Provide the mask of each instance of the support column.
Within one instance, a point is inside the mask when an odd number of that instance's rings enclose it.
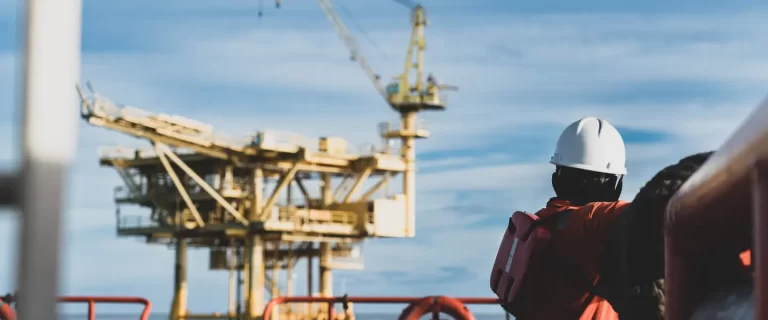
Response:
[[[308,248],[310,253],[307,257],[307,296],[313,297],[314,293],[313,283],[314,279],[313,277],[314,269],[314,254],[312,253],[314,250],[314,242],[309,242]],[[311,303],[307,303],[307,312],[311,318],[314,313],[314,305]]]
[[[409,237],[415,237],[415,196],[416,188],[415,183],[416,173],[415,166],[416,156],[414,135],[416,131],[416,112],[407,112],[402,115],[401,122],[402,120],[401,129],[405,133],[402,138],[402,143],[401,150],[403,159],[406,165],[405,171],[403,177],[403,193],[405,197],[406,205],[405,211],[406,221],[405,234]]]
[[[280,247],[280,242],[273,242],[272,247],[274,250],[274,254],[272,258],[271,285],[271,290],[270,299],[274,299],[279,297],[279,290],[278,285],[279,281],[280,259],[279,253]],[[275,305],[272,312],[272,320],[278,320],[280,313],[280,305]],[[266,320],[271,320],[269,319],[263,319]]]
[[[257,219],[261,213],[262,208],[264,204],[264,177],[262,168],[258,168],[254,169],[253,176],[253,197],[251,205],[251,209],[249,213],[248,220],[253,221]]]
[[[250,284],[252,279],[251,274],[251,243],[250,236],[246,235],[246,238],[244,242],[243,257],[243,265],[242,269],[243,281],[242,289],[243,301],[243,308],[244,312],[242,313],[241,318],[247,320],[248,318],[250,308],[249,300],[250,302]]]
[[[294,265],[293,267],[294,261],[292,256],[288,256],[287,260],[286,277],[286,290],[285,297],[292,297],[294,294]],[[293,307],[291,303],[287,305],[288,314],[292,314]]]
[[[176,251],[174,277],[174,294],[170,316],[170,320],[177,320],[186,315],[187,307],[187,270],[186,266],[187,258],[187,241],[183,238],[177,238],[176,243]]]
[[[334,202],[333,196],[332,181],[330,174],[324,173],[322,176],[323,182],[321,192],[321,197],[324,208]]]
[[[236,313],[236,306],[235,299],[237,287],[235,276],[235,271],[233,267],[230,267],[228,278],[229,278],[228,307],[228,314],[230,317]]]
[[[320,286],[321,296],[326,297],[330,297],[333,295],[332,284],[332,277],[330,265],[331,259],[331,248],[330,243],[326,242],[320,242]]]
[[[265,281],[264,258],[264,244],[259,235],[251,235],[248,244],[248,253],[245,260],[249,262],[248,267],[248,283],[246,301],[248,319],[255,319],[261,316],[264,309],[264,293]]]

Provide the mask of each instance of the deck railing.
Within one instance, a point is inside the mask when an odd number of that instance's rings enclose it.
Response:
[[[138,297],[122,297],[100,296],[66,296],[57,298],[59,303],[85,303],[88,307],[88,320],[95,320],[96,316],[95,307],[96,303],[123,304],[140,304],[144,307],[139,319],[140,320],[148,320],[151,311],[152,305],[150,301],[146,299]]]
[[[704,279],[714,272],[702,266],[710,266],[720,257],[736,258],[744,249],[752,249],[754,274],[754,293],[755,319],[768,319],[768,99],[762,103],[712,156],[681,188],[669,203],[666,218],[666,257],[667,319],[673,320],[690,319],[702,302],[717,289],[709,287],[715,279]]]

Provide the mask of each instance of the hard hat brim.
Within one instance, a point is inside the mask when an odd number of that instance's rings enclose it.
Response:
[[[561,162],[553,160],[548,161],[555,165],[573,168],[590,171],[602,173],[612,174],[619,175],[626,175],[627,173],[626,168],[621,168],[617,170],[613,170],[594,166],[585,164],[577,163],[573,163]]]

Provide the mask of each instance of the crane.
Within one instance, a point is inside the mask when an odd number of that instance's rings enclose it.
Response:
[[[440,95],[440,90],[458,90],[455,86],[440,85],[430,73],[425,84],[423,78],[423,65],[425,44],[424,32],[427,22],[423,7],[408,0],[394,0],[398,3],[411,9],[412,30],[403,72],[384,88],[380,81],[380,77],[368,64],[356,41],[334,9],[330,0],[318,0],[322,9],[349,50],[353,61],[357,61],[377,90],[394,110],[400,114],[400,127],[392,131],[386,123],[381,133],[384,139],[401,139],[401,155],[406,165],[403,175],[403,194],[415,194],[415,139],[421,139],[429,137],[429,131],[418,127],[416,116],[419,111],[445,111],[445,104]],[[413,196],[406,199],[406,214],[408,221],[415,221],[415,204]],[[409,77],[411,70],[416,70],[416,75],[414,83],[410,83]],[[407,228],[406,233],[411,237],[415,236],[415,229]]]
[[[353,61],[357,61],[372,83],[377,90],[394,110],[401,113],[416,112],[426,110],[441,111],[445,109],[445,105],[441,98],[440,91],[445,90],[458,90],[457,86],[443,85],[439,84],[434,76],[429,73],[425,85],[423,67],[425,43],[424,30],[427,24],[426,15],[422,6],[407,0],[393,0],[411,9],[411,16],[412,30],[406,57],[403,73],[397,76],[385,87],[380,82],[381,77],[372,69],[363,55],[355,39],[351,35],[349,30],[334,9],[330,0],[318,0],[320,6],[349,50]],[[410,73],[414,69],[416,73],[415,81],[410,84]]]

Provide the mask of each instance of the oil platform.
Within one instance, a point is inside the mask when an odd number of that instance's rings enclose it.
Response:
[[[326,137],[312,140],[296,134],[266,130],[237,139],[217,131],[210,125],[180,116],[157,113],[115,103],[97,94],[88,86],[91,96],[78,87],[81,98],[81,117],[92,125],[150,141],[152,147],[146,150],[122,147],[104,148],[100,155],[100,165],[114,168],[125,182],[115,190],[118,236],[143,237],[149,243],[175,247],[175,279],[170,319],[211,318],[211,315],[192,315],[187,312],[187,251],[189,247],[210,248],[209,270],[230,270],[230,309],[218,318],[260,319],[264,306],[266,288],[272,298],[292,295],[292,277],[286,277],[288,292],[279,292],[278,275],[284,269],[290,276],[298,259],[308,259],[308,293],[316,292],[312,285],[318,281],[321,296],[332,296],[332,269],[362,269],[361,248],[364,239],[372,237],[403,238],[415,236],[415,139],[429,137],[429,131],[417,123],[417,115],[420,111],[445,109],[439,91],[453,87],[438,85],[432,76],[422,82],[425,16],[421,6],[412,6],[412,31],[404,72],[386,87],[382,86],[328,0],[319,0],[320,5],[350,50],[353,61],[357,61],[385,100],[400,116],[399,125],[382,124],[379,129],[385,146],[363,154],[351,154],[344,138]],[[402,189],[397,193],[380,196],[381,190],[397,175],[402,175]],[[122,205],[141,206],[147,213],[139,216],[120,215]],[[314,317],[315,312],[310,307],[302,314],[274,313],[290,319]],[[233,295],[242,293],[244,311],[234,307]],[[312,279],[313,259],[319,260],[319,280]],[[388,145],[400,141],[399,152],[393,152]],[[409,82],[409,70],[416,70],[416,82]]]

